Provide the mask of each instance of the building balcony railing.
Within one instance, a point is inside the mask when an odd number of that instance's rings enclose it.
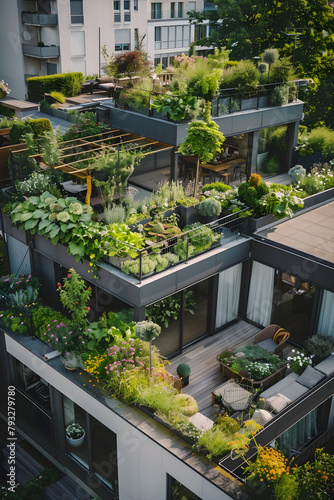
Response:
[[[51,14],[39,13],[35,12],[37,13],[22,13],[21,18],[23,24],[37,26],[56,26],[58,23],[57,14]]]
[[[157,85],[152,91],[148,91],[136,89],[127,89],[117,86],[114,92],[115,104],[115,108],[119,108],[158,118],[179,122],[188,122],[191,118],[184,103],[188,99],[190,103],[189,107],[194,96],[188,95],[166,94],[161,91]],[[234,88],[221,90],[212,100],[212,117],[220,117],[243,111],[260,109],[279,105],[272,103],[272,95],[275,88],[283,86],[280,82],[270,84],[260,85],[251,91],[243,89]],[[281,105],[289,104],[298,102],[299,86],[303,84],[299,81],[288,82],[287,89],[287,99]],[[172,96],[173,100],[173,106],[168,102]]]
[[[23,54],[27,56],[42,59],[54,58],[58,58],[60,53],[60,51],[59,46],[37,46],[24,44],[22,45],[23,49]]]

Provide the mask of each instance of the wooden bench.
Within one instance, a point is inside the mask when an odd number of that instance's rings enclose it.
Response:
[[[39,111],[39,104],[21,100],[15,99],[5,99],[1,101],[2,106],[6,107],[15,111],[15,116],[16,114],[17,118],[22,118],[31,114],[31,112],[35,111]]]

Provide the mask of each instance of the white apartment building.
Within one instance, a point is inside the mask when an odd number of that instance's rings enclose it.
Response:
[[[166,0],[154,2],[140,0],[1,0],[3,7],[0,22],[0,40],[1,44],[0,65],[1,71],[0,78],[8,82],[12,97],[24,99],[26,93],[25,82],[26,77],[76,71],[80,71],[85,75],[98,75],[103,73],[103,58],[101,50],[104,45],[109,55],[130,50],[136,50],[140,45],[155,65],[161,63],[167,67],[175,55],[186,54],[195,35],[195,26],[190,24],[186,13],[190,10],[204,10],[204,0],[173,2]]]

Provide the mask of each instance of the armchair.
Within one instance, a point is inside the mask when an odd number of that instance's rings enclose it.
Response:
[[[290,336],[290,333],[286,330],[278,325],[272,324],[265,328],[255,335],[254,343],[274,354],[282,356],[282,351],[286,342]]]

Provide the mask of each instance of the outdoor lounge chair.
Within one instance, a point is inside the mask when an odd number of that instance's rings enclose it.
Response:
[[[265,328],[255,335],[254,344],[257,344],[261,347],[274,354],[282,356],[282,351],[286,342],[290,336],[290,333],[286,330],[278,325],[272,324]]]

